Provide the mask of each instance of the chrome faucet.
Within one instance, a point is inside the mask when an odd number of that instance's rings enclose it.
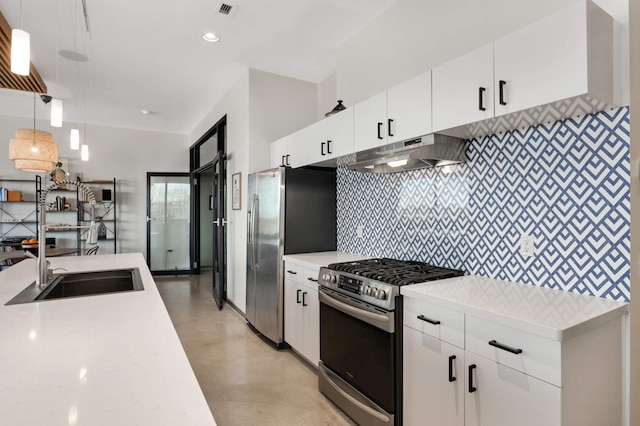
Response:
[[[89,230],[89,242],[94,245],[97,241],[97,233],[93,219],[93,207],[96,203],[94,194],[89,187],[78,181],[66,180],[66,179],[52,183],[40,194],[39,205],[40,210],[39,215],[39,236],[40,240],[38,246],[38,259],[36,271],[37,275],[35,284],[37,288],[42,288],[49,284],[50,274],[49,263],[46,259],[46,255],[45,251],[46,245],[46,198],[49,192],[57,188],[61,185],[69,184],[78,186],[88,197],[91,208],[91,222]]]

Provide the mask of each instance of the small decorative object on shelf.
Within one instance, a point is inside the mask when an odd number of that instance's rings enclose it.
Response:
[[[337,113],[347,108],[341,103],[344,101],[340,100],[337,100],[338,104],[330,111],[325,114],[325,117],[328,117]]]
[[[56,165],[55,169],[53,169],[50,173],[50,177],[52,182],[57,182],[66,179],[66,173],[62,168],[62,164],[63,163],[59,162]],[[58,186],[61,189],[67,189],[67,185],[66,184]]]

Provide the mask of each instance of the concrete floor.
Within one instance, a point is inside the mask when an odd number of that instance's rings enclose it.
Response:
[[[213,300],[211,288],[206,275],[178,277],[155,277],[159,290],[209,406],[218,425],[222,426],[241,425],[279,426],[292,425],[355,425],[345,415],[318,391],[316,371],[288,350],[278,351],[264,342],[250,330],[245,321],[235,310],[228,306],[219,312]]]

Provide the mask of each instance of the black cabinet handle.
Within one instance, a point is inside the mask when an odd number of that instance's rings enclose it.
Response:
[[[321,155],[324,156],[326,155],[324,151],[325,143],[326,142],[322,142],[321,145]]]
[[[453,382],[456,381],[456,377],[453,376],[453,370],[454,360],[457,358],[455,357],[457,356],[453,355],[449,357],[449,382]]]
[[[287,270],[287,273],[295,275],[298,273],[292,270]]]
[[[318,281],[318,279],[315,279],[311,277],[306,278],[310,281],[315,282],[317,283]]]
[[[470,394],[476,391],[478,389],[474,386],[473,385],[473,371],[476,367],[475,363],[468,366],[469,386],[468,390]]]
[[[500,105],[507,105],[506,101],[504,99],[504,86],[506,85],[506,81],[502,80],[499,80],[499,101]]]
[[[518,348],[513,348],[500,343],[495,340],[492,340],[487,343],[490,345],[500,349],[517,355],[523,353],[522,349]]]
[[[479,87],[479,110],[482,111],[486,111],[486,108],[482,105],[484,104],[483,102],[484,92],[487,90],[483,87]]]
[[[282,157],[281,166],[285,166],[285,156],[283,155]]]
[[[392,133],[392,127],[391,127],[394,120],[392,119],[388,119],[388,136],[395,136]]]
[[[290,166],[290,162],[289,161],[290,156],[288,153],[286,156],[286,165],[289,166]]]
[[[327,142],[327,154],[332,154],[332,153],[330,149],[330,143],[333,141],[329,140]]]
[[[297,295],[296,300],[297,298],[297,303],[301,303],[300,296],[301,291],[299,288],[297,291]]]
[[[382,122],[378,122],[377,137],[378,139],[382,140],[383,138],[381,134],[382,128],[383,123]]]
[[[302,302],[303,306],[308,306],[306,302],[306,298],[307,292],[303,292],[302,297]]]
[[[429,323],[434,325],[438,325],[441,324],[441,321],[437,320],[433,320],[426,317],[422,315],[419,315],[417,318],[421,320]]]

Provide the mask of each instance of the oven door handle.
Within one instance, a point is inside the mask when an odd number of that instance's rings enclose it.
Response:
[[[336,384],[329,376],[323,368],[318,368],[319,371],[323,376],[328,383],[342,396],[354,405],[361,409],[361,410],[383,422],[388,423],[390,422],[390,418],[368,406],[359,401],[347,393]]]
[[[346,312],[351,313],[357,316],[366,318],[374,321],[383,322],[388,322],[390,318],[384,315],[373,313],[350,305],[335,299],[322,293],[319,293],[320,302],[330,305],[339,310]]]

